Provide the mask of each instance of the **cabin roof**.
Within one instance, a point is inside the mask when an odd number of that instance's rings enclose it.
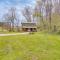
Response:
[[[22,28],[37,28],[36,23],[28,22],[26,23],[22,23]]]

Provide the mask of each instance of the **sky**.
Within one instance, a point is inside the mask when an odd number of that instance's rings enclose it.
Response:
[[[2,19],[4,14],[8,12],[6,11],[11,7],[13,6],[17,8],[17,13],[20,14],[21,14],[21,11],[19,11],[23,8],[25,7],[23,6],[28,6],[29,5],[33,7],[34,7],[35,1],[36,0],[0,0],[0,21]]]

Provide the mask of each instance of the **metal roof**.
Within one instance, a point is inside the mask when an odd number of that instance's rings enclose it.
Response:
[[[37,28],[36,23],[32,23],[28,22],[29,23],[22,23],[22,28]]]

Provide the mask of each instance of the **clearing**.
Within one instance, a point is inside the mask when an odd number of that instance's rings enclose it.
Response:
[[[34,33],[36,34],[32,34],[28,35],[30,34],[26,35],[25,34],[23,35],[9,36],[0,36],[0,60],[60,60],[60,35],[54,35],[42,33]]]

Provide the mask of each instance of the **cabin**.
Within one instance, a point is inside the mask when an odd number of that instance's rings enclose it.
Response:
[[[22,31],[27,32],[36,32],[37,31],[37,27],[36,23],[28,22],[26,23],[21,23],[22,25]]]

